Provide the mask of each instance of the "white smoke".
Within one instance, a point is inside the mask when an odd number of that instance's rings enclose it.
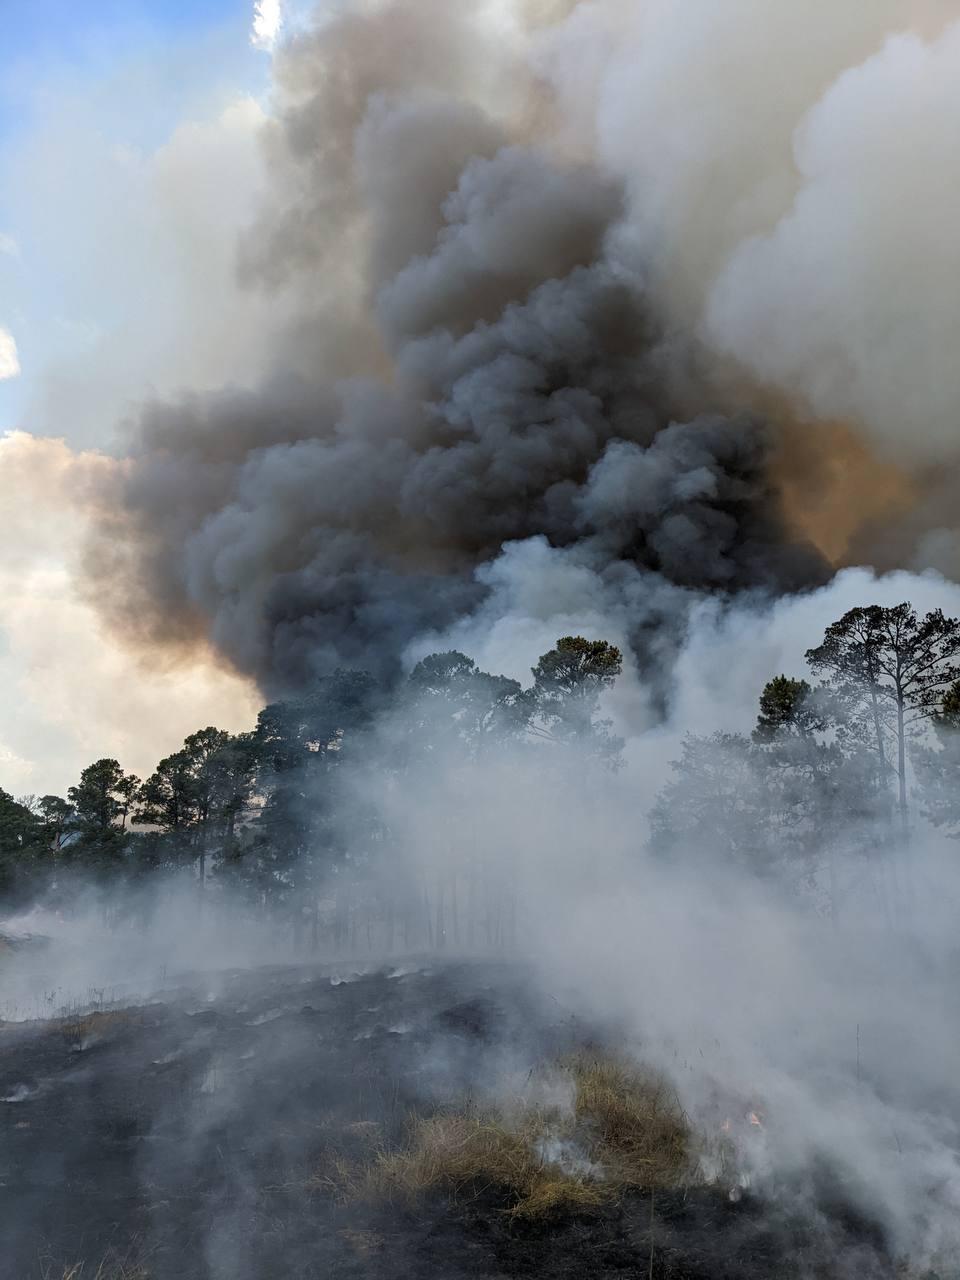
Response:
[[[800,186],[790,207],[773,228],[744,241],[729,258],[713,288],[705,317],[710,338],[764,379],[806,398],[819,415],[849,417],[864,424],[876,441],[897,458],[926,462],[949,456],[956,451],[960,379],[954,337],[960,322],[960,23],[929,44],[914,33],[890,38],[878,54],[841,75],[797,128],[793,151]]]
[[[812,1195],[818,1166],[836,1171],[850,1202],[884,1224],[894,1244],[917,1264],[957,1247],[956,1212],[960,1202],[960,1133],[954,1118],[959,1102],[950,1065],[960,1050],[960,1025],[953,1009],[955,921],[960,899],[955,850],[917,820],[912,854],[915,902],[908,928],[892,932],[874,889],[884,860],[843,866],[844,895],[839,924],[806,903],[723,863],[716,849],[685,850],[694,860],[653,858],[646,849],[646,816],[686,733],[750,732],[762,686],[774,673],[807,674],[802,653],[849,607],[911,599],[918,608],[960,614],[960,587],[933,574],[880,576],[852,569],[818,592],[776,602],[753,601],[730,609],[706,603],[692,611],[687,640],[676,663],[677,698],[668,722],[652,728],[636,718],[637,683],[625,676],[605,707],[627,739],[624,770],[606,777],[586,760],[516,758],[505,750],[466,770],[431,758],[428,770],[396,787],[373,771],[359,782],[362,798],[377,804],[391,833],[389,877],[402,865],[431,902],[460,877],[460,930],[479,879],[490,894],[518,903],[515,947],[538,971],[548,1000],[572,1001],[587,1017],[610,1017],[638,1055],[670,1076],[695,1122],[717,1136],[729,1106],[760,1110],[761,1120],[738,1145],[742,1171],[755,1191],[771,1197]],[[617,635],[617,620],[574,610],[547,559],[521,566],[527,546],[512,549],[515,587],[543,585],[532,608],[455,637],[485,662],[509,656],[521,680],[551,626],[560,622]],[[560,795],[551,770],[568,768]],[[552,618],[545,601],[554,588],[558,596]]]
[[[698,325],[717,352],[734,356],[756,376],[806,400],[818,415],[850,417],[864,426],[874,441],[901,459],[925,461],[952,453],[960,392],[952,339],[960,314],[960,257],[956,241],[960,44],[956,6],[946,0],[837,4],[824,0],[803,4],[757,0],[700,0],[685,6],[654,0],[641,6],[614,0],[576,5],[568,20],[541,37],[535,58],[559,94],[564,129],[624,179],[632,195],[629,215],[620,235],[621,253],[641,256],[667,307],[680,323]]]

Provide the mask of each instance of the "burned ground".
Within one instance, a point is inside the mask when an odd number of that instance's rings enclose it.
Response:
[[[651,1275],[662,1280],[722,1280],[726,1277],[892,1277],[898,1273],[878,1227],[855,1215],[827,1179],[820,1205],[793,1208],[788,1187],[768,1201],[749,1194],[731,1201],[728,1186],[691,1186],[630,1191],[583,1213],[563,1209],[528,1220],[511,1214],[503,1188],[480,1184],[454,1196],[434,1192],[404,1205],[346,1194],[336,1172],[402,1146],[412,1115],[428,1115],[489,1090],[491,1080],[521,1079],[541,1063],[600,1042],[609,1029],[585,1025],[556,1001],[536,999],[518,973],[504,965],[416,963],[369,973],[291,966],[198,977],[139,1007],[76,1013],[54,1021],[0,1024],[0,1233],[3,1277],[16,1280],[63,1276],[82,1261],[84,1276],[132,1276],[163,1280],[294,1280],[335,1276],[415,1280],[538,1276],[566,1280]]]

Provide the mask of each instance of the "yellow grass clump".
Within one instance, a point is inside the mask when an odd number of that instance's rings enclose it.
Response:
[[[581,1055],[544,1069],[539,1080],[532,1074],[520,1094],[495,1107],[470,1104],[411,1119],[406,1142],[399,1150],[379,1149],[367,1163],[338,1162],[321,1182],[335,1187],[344,1198],[413,1203],[428,1193],[443,1192],[453,1197],[478,1196],[490,1190],[506,1195],[512,1216],[527,1218],[596,1211],[628,1189],[654,1189],[685,1184],[695,1177],[696,1162],[689,1124],[675,1096],[662,1079],[628,1063],[595,1055]],[[550,1095],[564,1101],[544,1102]]]
[[[691,1178],[694,1161],[690,1125],[674,1092],[663,1078],[620,1060],[584,1055],[571,1061],[568,1066],[576,1086],[576,1115],[582,1127],[593,1136],[594,1156],[618,1184],[650,1189],[677,1185]]]

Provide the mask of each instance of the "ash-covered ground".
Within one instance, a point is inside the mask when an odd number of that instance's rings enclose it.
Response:
[[[825,1176],[819,1205],[791,1198],[789,1186],[763,1199],[748,1192],[732,1200],[728,1184],[625,1195],[588,1215],[562,1211],[530,1222],[511,1216],[497,1186],[479,1186],[455,1198],[433,1195],[407,1206],[345,1197],[329,1174],[336,1160],[364,1160],[372,1151],[399,1142],[410,1116],[486,1092],[496,1079],[513,1078],[577,1047],[606,1044],[616,1032],[573,1015],[559,995],[545,999],[515,966],[487,961],[442,963],[430,958],[361,973],[346,967],[287,965],[191,976],[148,1002],[50,1020],[0,1023],[0,1274],[7,1280],[74,1275],[132,1276],[163,1280],[289,1280],[340,1276],[418,1280],[531,1276],[575,1278],[647,1276],[709,1280],[738,1277],[878,1277],[904,1274],[886,1248],[882,1228],[848,1209],[840,1186]]]

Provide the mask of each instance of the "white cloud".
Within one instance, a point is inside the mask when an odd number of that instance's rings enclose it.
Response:
[[[19,257],[20,252],[18,243],[12,235],[0,231],[0,255],[8,255],[12,257]]]
[[[251,32],[251,42],[255,47],[267,50],[272,49],[278,38],[283,22],[282,5],[280,0],[256,0],[253,22]]]
[[[178,663],[143,662],[107,632],[78,588],[74,573],[76,550],[84,538],[86,504],[121,464],[104,454],[71,450],[64,441],[15,432],[0,437],[0,523],[5,541],[0,573],[0,786],[11,793],[64,791],[91,760],[110,755],[142,777],[196,728],[213,723],[233,732],[252,727],[260,700],[251,683],[218,667],[211,657],[201,654]]]
[[[20,372],[20,365],[16,343],[11,333],[0,326],[0,381],[18,376]]]
[[[83,104],[71,99],[55,105],[24,142],[0,157],[0,187],[9,198],[17,227],[29,228],[29,250],[24,236],[24,270],[13,270],[13,260],[0,257],[0,322],[15,328],[23,356],[29,347],[16,419],[36,434],[65,435],[75,443],[104,445],[133,406],[152,395],[173,397],[182,386],[201,391],[226,384],[248,385],[260,376],[272,334],[284,326],[292,301],[239,285],[236,273],[236,241],[263,199],[264,170],[259,142],[266,114],[253,97],[238,94],[178,124],[164,137],[132,158],[110,144],[106,113],[85,114]],[[49,280],[57,281],[55,311],[50,312]],[[122,98],[110,95],[108,104],[119,112]],[[135,326],[122,319],[136,314]]]

